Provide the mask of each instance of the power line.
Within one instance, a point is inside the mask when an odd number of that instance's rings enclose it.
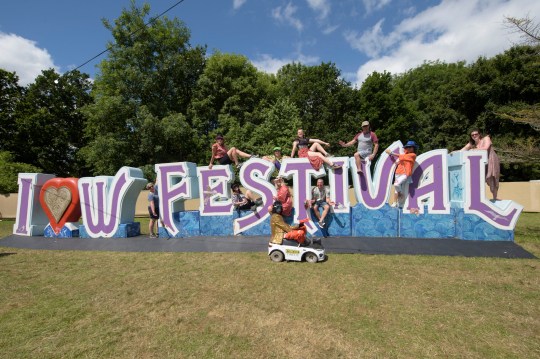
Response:
[[[152,18],[146,23],[145,24],[145,28],[149,25],[151,24],[168,12],[177,6],[185,1],[186,0],[179,0],[174,4],[170,7],[158,15]],[[104,50],[99,53],[75,68],[67,72],[75,71],[96,59],[97,58],[106,53],[112,49],[114,45],[108,47]],[[137,34],[138,33],[143,29],[141,28],[138,29],[134,31],[132,31],[129,35],[130,37]]]

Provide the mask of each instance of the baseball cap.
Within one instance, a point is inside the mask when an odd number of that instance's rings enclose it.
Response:
[[[368,121],[363,121],[362,123],[362,127],[367,126],[369,126],[370,125]]]

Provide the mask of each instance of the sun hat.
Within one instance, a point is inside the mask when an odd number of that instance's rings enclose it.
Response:
[[[273,148],[273,151],[280,151],[281,152],[282,151],[281,147],[277,146]]]
[[[363,121],[361,126],[364,127],[365,126],[369,126],[369,124],[370,126],[369,121]]]

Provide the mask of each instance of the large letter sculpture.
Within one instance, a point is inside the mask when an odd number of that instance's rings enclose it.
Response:
[[[48,219],[39,202],[40,191],[44,183],[56,176],[48,174],[24,173],[20,173],[18,177],[19,190],[18,194],[17,213],[16,220],[13,229],[14,234],[26,236],[39,236],[43,235],[44,230],[48,223]]]
[[[87,177],[81,178],[78,183],[81,202],[82,215],[86,231],[89,236],[94,238],[103,237],[113,237],[121,223],[129,223],[134,221],[135,205],[139,194],[147,182],[140,169],[129,167],[122,167],[114,177],[109,176]]]

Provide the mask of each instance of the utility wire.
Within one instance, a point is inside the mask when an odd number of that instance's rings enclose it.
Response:
[[[145,28],[154,22],[168,12],[177,6],[185,1],[186,0],[181,0],[179,1],[178,1],[170,7],[158,15],[152,18],[146,23],[145,24]],[[110,51],[114,46],[114,45],[108,47],[107,48],[91,58],[75,68],[67,72],[75,71],[82,67],[91,62],[102,55]],[[138,29],[134,31],[132,31],[129,35],[130,37],[137,34],[138,33],[143,29],[141,28]]]

